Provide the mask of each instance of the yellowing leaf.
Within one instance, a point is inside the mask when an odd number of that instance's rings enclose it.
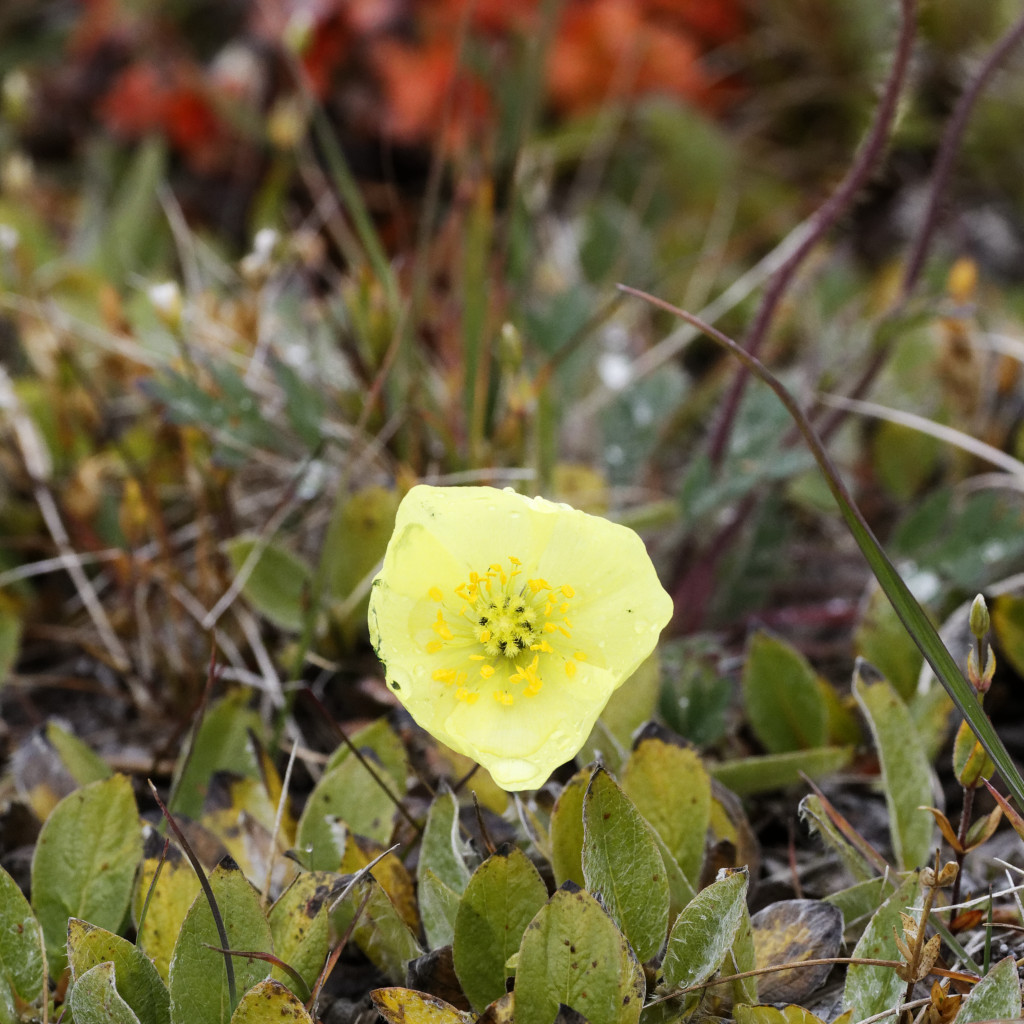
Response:
[[[148,830],[145,842],[146,853],[139,872],[133,897],[133,918],[139,929],[137,943],[152,960],[163,981],[167,983],[172,952],[183,922],[200,888],[200,883],[192,866],[173,842],[168,847],[167,855],[160,865],[164,841],[155,831]],[[148,896],[149,900],[144,921],[141,915]]]
[[[267,979],[257,983],[242,997],[230,1019],[231,1024],[305,1024],[313,1024],[313,1020],[303,1005],[289,989],[274,979]]]
[[[474,1014],[461,1011],[438,997],[406,988],[393,987],[373,990],[370,994],[375,1007],[388,1024],[469,1024],[477,1018]]]

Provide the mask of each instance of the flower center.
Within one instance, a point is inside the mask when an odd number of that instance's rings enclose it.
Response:
[[[568,584],[553,586],[541,578],[524,578],[521,560],[510,556],[508,569],[497,563],[490,565],[485,573],[470,572],[468,579],[448,592],[435,585],[428,590],[430,600],[441,605],[431,626],[435,637],[426,644],[428,654],[445,656],[446,667],[435,669],[431,678],[455,689],[455,698],[474,704],[482,691],[489,690],[497,702],[510,708],[518,695],[535,696],[544,684],[544,676],[560,663],[566,676],[575,676],[578,663],[586,660],[585,652],[571,649],[572,626],[568,615],[575,590]],[[453,665],[452,654],[457,652],[462,666]]]

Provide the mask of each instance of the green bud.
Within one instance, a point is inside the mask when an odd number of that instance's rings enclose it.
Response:
[[[968,723],[963,720],[958,730],[955,741],[953,755],[953,768],[955,776],[964,788],[971,789],[979,787],[983,781],[994,774],[995,767],[990,757],[976,738]]]
[[[983,639],[990,629],[990,616],[983,594],[978,594],[972,604],[969,621],[972,634],[978,640]]]

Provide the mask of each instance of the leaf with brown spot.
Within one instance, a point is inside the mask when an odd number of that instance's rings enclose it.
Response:
[[[459,1010],[440,998],[407,988],[399,987],[390,987],[373,990],[370,995],[375,1007],[388,1024],[468,1024],[475,1019],[473,1014]]]
[[[757,967],[838,956],[841,947],[843,924],[842,914],[836,906],[816,900],[802,899],[776,902],[752,916],[752,921]],[[759,998],[765,1002],[801,1003],[824,983],[831,969],[828,965],[767,974],[758,979]]]

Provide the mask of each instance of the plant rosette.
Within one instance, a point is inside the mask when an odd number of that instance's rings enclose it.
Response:
[[[371,642],[386,671],[388,685],[421,726],[446,745],[484,765],[502,788],[512,791],[540,787],[554,769],[578,753],[612,694],[652,652],[672,613],[672,600],[661,586],[642,540],[631,529],[561,504],[488,487],[436,487],[419,484],[402,499],[380,574],[373,581],[368,614]]]

